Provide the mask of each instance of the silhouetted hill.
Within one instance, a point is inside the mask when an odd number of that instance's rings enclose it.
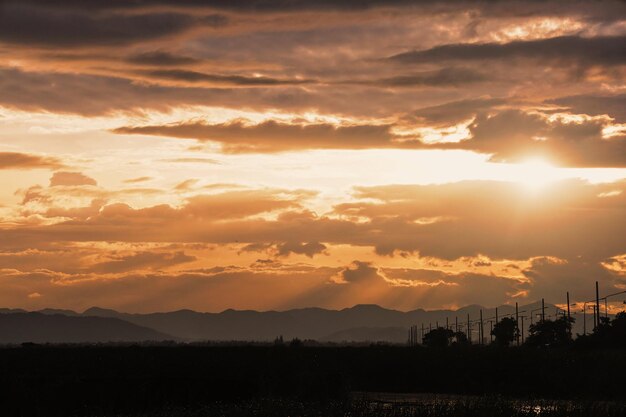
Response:
[[[21,309],[14,309],[4,308],[0,308],[0,314],[19,313],[25,313],[28,311]]]
[[[45,308],[47,309],[38,310],[37,312],[42,314],[51,315],[59,315],[57,314],[68,316],[80,316],[81,314],[76,312],[72,310],[62,309],[57,309]]]
[[[28,342],[39,343],[77,343],[118,342],[161,341],[174,338],[169,335],[115,318],[89,317],[76,317],[57,314],[45,314],[36,312],[28,313],[17,312],[9,314],[0,314],[0,343],[7,344]]]
[[[457,317],[459,324],[466,324],[468,313],[472,321],[478,319],[482,307],[485,321],[485,333],[488,337],[488,319],[495,316],[495,308],[486,308],[476,305],[466,306],[455,311],[449,310],[440,310],[426,311],[421,309],[405,312],[387,309],[376,305],[357,305],[343,310],[329,310],[318,308],[307,308],[290,310],[281,312],[273,311],[260,312],[247,310],[241,311],[229,309],[219,313],[203,313],[187,310],[162,313],[138,314],[119,313],[111,310],[94,307],[85,311],[82,315],[87,315],[118,318],[187,340],[245,340],[270,341],[281,334],[286,339],[293,338],[323,340],[342,331],[347,331],[346,336],[355,329],[373,328],[386,329],[395,327],[404,329],[405,336],[400,340],[405,341],[407,329],[412,325],[424,326],[427,330],[430,324],[434,327],[438,324],[445,327],[447,317],[449,325],[453,327]],[[498,308],[500,318],[507,314],[514,314],[515,307],[506,305]],[[527,317],[531,310],[537,308],[541,303],[533,303],[527,306],[520,306],[520,311],[526,311]],[[555,307],[546,303],[546,314],[555,314]],[[526,332],[530,323],[528,318],[525,323]],[[362,340],[361,336],[354,341]],[[478,328],[473,323],[472,328]],[[370,334],[374,337],[375,332]]]
[[[112,317],[116,318],[120,316],[122,314],[112,309],[107,309],[96,307],[91,307],[83,312],[82,315],[84,316],[107,317]]]
[[[127,323],[148,330],[153,329],[156,334],[144,334],[140,337],[131,333],[124,333],[125,337],[133,338],[116,340],[157,340],[174,338],[189,341],[207,340],[218,341],[271,341],[281,334],[286,341],[295,338],[328,341],[384,341],[401,343],[405,341],[408,328],[412,325],[423,326],[427,332],[430,326],[445,326],[447,317],[449,326],[454,329],[456,319],[465,329],[468,313],[471,320],[478,320],[481,308],[483,313],[485,337],[489,338],[489,320],[494,321],[495,308],[484,308],[478,305],[465,306],[457,310],[438,310],[428,311],[421,309],[405,312],[387,309],[376,305],[357,305],[343,310],[328,310],[320,308],[304,308],[279,312],[275,311],[227,310],[220,313],[204,313],[188,310],[143,314],[120,313],[115,310],[93,307],[79,313],[69,310],[47,309],[39,311],[40,315],[59,315],[77,318],[98,318],[117,319],[116,323]],[[540,301],[519,307],[520,314],[525,315],[524,328],[526,335],[530,324],[530,312],[534,310],[534,321],[538,320]],[[499,319],[515,312],[514,306],[498,306]],[[54,336],[54,341],[77,341],[77,336],[69,331],[63,335],[70,339]],[[582,333],[582,314],[578,313],[574,333]],[[546,315],[549,319],[555,315],[555,306],[546,303]],[[23,314],[24,310],[0,309],[5,314]],[[473,338],[475,341],[478,323],[472,323]],[[587,321],[590,331],[592,318],[588,314]],[[46,329],[49,339],[53,336],[50,329]],[[96,340],[103,340],[101,335],[97,335]]]

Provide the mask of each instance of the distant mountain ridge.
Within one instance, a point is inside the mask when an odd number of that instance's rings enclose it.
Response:
[[[387,309],[376,305],[358,305],[341,310],[328,310],[320,308],[305,308],[282,311],[225,310],[219,313],[204,313],[187,310],[141,314],[123,313],[114,310],[95,307],[90,308],[81,313],[69,310],[45,309],[37,313],[44,316],[54,315],[69,318],[89,318],[114,319],[137,327],[137,334],[132,336],[133,340],[152,340],[175,339],[187,341],[271,341],[282,335],[285,340],[295,338],[334,342],[367,341],[384,341],[399,343],[406,341],[407,330],[411,325],[424,326],[426,330],[431,326],[445,326],[447,317],[450,328],[454,328],[456,318],[461,326],[466,324],[468,313],[472,321],[478,319],[480,310],[483,310],[485,335],[489,338],[489,324],[488,319],[495,316],[495,309],[472,305],[455,310],[436,310],[428,311],[421,309],[405,312]],[[498,307],[499,317],[516,312],[514,306],[507,305]],[[537,309],[540,303],[536,302],[525,306],[520,306],[519,310],[528,312]],[[24,310],[0,309],[0,315],[24,313]],[[546,304],[546,315],[555,315],[555,305]],[[578,322],[573,332],[582,332],[582,323]],[[528,332],[530,321],[526,318],[524,331]],[[477,328],[477,324],[472,324],[473,329]]]
[[[16,312],[8,314],[0,314],[0,344],[16,344],[28,342],[37,343],[93,343],[116,342],[136,342],[170,340],[174,337],[163,333],[116,318],[110,318],[87,316],[54,314],[39,312]]]

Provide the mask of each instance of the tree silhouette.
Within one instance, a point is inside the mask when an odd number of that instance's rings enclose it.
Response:
[[[463,346],[469,345],[470,343],[465,333],[461,331],[460,331],[453,333],[452,345]]]
[[[451,344],[454,333],[452,330],[441,327],[439,327],[425,334],[423,340],[423,344],[429,347],[438,348],[445,348]]]
[[[596,327],[591,335],[587,336],[579,336],[577,339],[577,344],[582,346],[595,347],[601,346],[604,347],[617,347],[626,348],[626,312],[619,312],[612,321],[607,318],[600,318],[600,324]]]
[[[529,346],[540,347],[552,347],[565,345],[571,342],[571,327],[574,320],[573,318],[568,318],[564,316],[553,321],[549,320],[543,320],[530,326],[529,331],[529,335],[526,340],[525,344]]]
[[[298,348],[303,346],[303,342],[298,338],[293,338],[290,343],[289,346],[292,348]]]
[[[490,334],[495,337],[495,344],[501,346],[507,347],[512,343],[516,336],[517,330],[517,324],[515,319],[507,317],[508,318],[504,318],[495,324]]]
[[[618,347],[626,348],[626,312],[622,311],[623,312],[618,313],[611,323],[611,343]]]

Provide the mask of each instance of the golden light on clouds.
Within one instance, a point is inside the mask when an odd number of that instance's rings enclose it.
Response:
[[[482,303],[488,305],[561,296],[566,289],[581,300],[590,282],[599,280],[604,291],[623,287],[626,250],[626,116],[624,95],[626,10],[623,2],[517,2],[513,8],[500,3],[370,2],[366,8],[347,2],[269,2],[259,11],[244,2],[200,7],[194,2],[151,2],[117,8],[99,1],[89,11],[73,0],[54,3],[7,1],[0,9],[0,306],[34,308],[85,308],[95,304],[135,312],[184,308],[212,311],[230,308],[280,309],[307,306],[339,308],[367,302],[405,310]],[[45,9],[46,29],[36,23]],[[75,25],[62,24],[71,12]]]

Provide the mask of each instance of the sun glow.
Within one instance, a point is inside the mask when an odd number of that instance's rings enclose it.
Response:
[[[538,191],[555,182],[563,178],[563,176],[556,167],[547,160],[542,158],[537,157],[526,160],[518,165],[519,172],[518,181],[532,191]]]

